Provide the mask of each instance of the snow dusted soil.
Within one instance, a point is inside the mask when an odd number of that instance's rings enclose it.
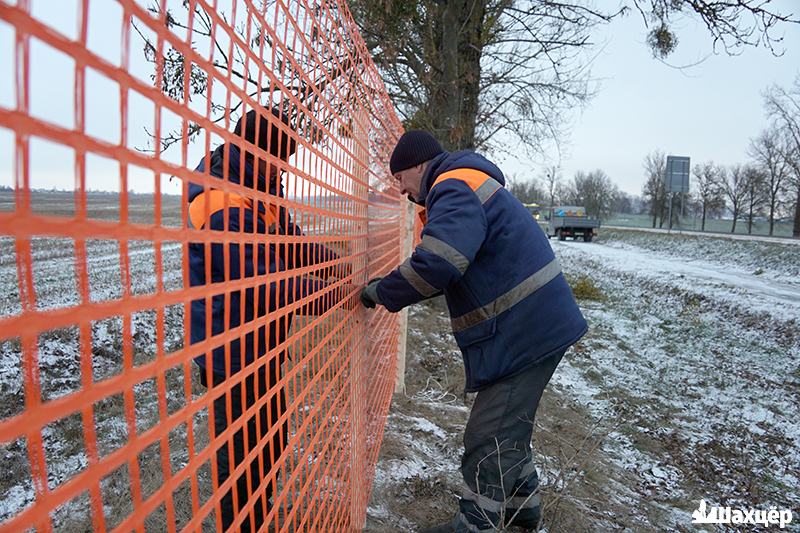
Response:
[[[128,395],[114,394],[93,404],[93,425],[101,460],[128,443],[133,435],[142,434],[208,391],[200,385],[198,368],[192,363],[176,364],[165,372],[166,403],[159,402],[156,378],[135,383]],[[303,509],[301,493],[313,471],[305,465],[319,464],[320,457],[309,455],[307,447],[321,427],[341,423],[329,413],[341,411],[342,388],[347,386],[348,372],[336,372],[306,388],[309,374],[319,371],[314,362],[301,356],[289,361],[284,368],[287,374],[297,365],[304,365],[287,384],[287,401],[291,405],[298,393],[310,402],[291,414],[290,427],[297,444],[277,482],[278,492],[288,494],[277,514],[284,517],[290,504],[304,510],[295,514],[295,525],[302,518],[313,520],[314,509]],[[81,333],[77,326],[40,333],[37,352],[43,403],[78,391],[86,378],[97,384],[123,372],[123,316],[112,316],[92,323],[86,343],[92,348],[91,376],[81,375]],[[189,459],[188,436],[193,435],[195,455],[209,447],[208,412],[202,408],[190,421],[171,430],[166,440],[153,443],[101,480],[99,488],[106,530],[113,530],[133,512],[133,466],[137,467],[142,499],[146,499],[164,485],[164,470],[173,474],[185,468]],[[72,239],[36,237],[31,242],[36,305],[40,310],[73,307],[81,302],[76,267],[76,244]],[[54,491],[87,469],[89,462],[84,421],[77,412],[42,428],[48,487]],[[133,366],[152,361],[161,347],[166,358],[184,346],[184,311],[182,303],[157,309],[144,309],[130,316]],[[32,505],[34,492],[26,438],[0,444],[0,525]],[[93,240],[86,243],[88,298],[90,302],[113,302],[123,296],[120,243],[112,240]],[[20,338],[0,338],[0,421],[22,414],[25,403]],[[151,241],[129,241],[126,254],[130,264],[130,290],[133,295],[152,294],[158,289],[155,244]],[[0,318],[21,313],[15,240],[0,235]],[[92,530],[92,507],[87,491],[58,507],[52,514],[54,530],[72,533]],[[165,292],[180,290],[183,284],[182,247],[178,242],[161,242],[161,284]],[[63,217],[66,225],[75,214],[73,193],[33,192],[31,201],[35,213]],[[88,218],[109,221],[120,220],[117,194],[88,194]],[[192,488],[188,479],[173,491],[171,500],[178,532],[192,519]],[[154,224],[155,218],[152,196],[143,195],[129,196],[129,220],[141,224]],[[330,503],[349,496],[333,473],[314,481],[328,486],[304,497],[324,498]],[[212,495],[211,461],[206,461],[191,478],[196,481],[199,502],[202,506]],[[180,227],[180,197],[162,197],[162,226]],[[146,517],[144,531],[167,531],[168,511],[163,503]],[[0,210],[14,209],[14,195],[0,190]],[[340,346],[348,332],[338,331],[325,340],[329,348]],[[327,323],[305,332],[305,339],[324,338]],[[310,225],[330,232],[333,223],[322,224],[315,215],[304,220]],[[294,331],[300,331],[314,319],[298,316],[293,322]],[[213,532],[216,524],[213,512],[204,519],[202,531]],[[156,337],[157,312],[163,313],[164,339]],[[290,355],[298,355],[305,341],[289,348]],[[364,371],[382,372],[368,364]],[[189,379],[190,399],[184,394]],[[376,436],[379,428],[371,428],[371,435]],[[350,446],[345,438],[339,445]]]
[[[711,505],[766,509],[790,508],[796,517],[787,530],[800,530],[800,258],[800,246],[786,244],[605,229],[595,243],[550,241],[571,283],[578,286],[590,279],[601,292],[595,299],[578,298],[592,329],[566,356],[547,389],[535,423],[534,446],[538,453],[547,531],[697,531],[690,518],[702,497]],[[406,395],[394,398],[369,509],[368,531],[413,530],[447,520],[455,509],[458,494],[461,439],[472,398],[462,399],[463,375],[460,356],[448,331],[446,312],[440,303],[416,305],[410,314]]]
[[[52,309],[77,305],[80,301],[75,266],[75,242],[69,239],[32,238],[33,274],[37,308]],[[160,422],[155,378],[136,383],[132,392],[135,420],[131,427],[126,421],[123,394],[108,397],[94,404],[94,420],[99,456],[103,457],[124,446],[132,432],[142,433]],[[49,401],[80,389],[83,378],[80,365],[80,335],[78,326],[44,332],[37,339],[42,401]],[[62,485],[89,466],[82,417],[76,413],[44,427],[42,434],[50,490]],[[33,503],[34,494],[26,442],[24,438],[0,445],[0,524]],[[113,301],[123,296],[119,242],[95,239],[86,243],[90,302]],[[123,368],[122,344],[123,318],[116,316],[91,323],[92,381],[96,383],[121,373]],[[0,340],[0,418],[5,419],[23,412],[24,400],[20,339]],[[112,529],[133,510],[128,465],[124,465],[102,480],[100,486],[107,529]],[[132,295],[153,294],[156,290],[155,247],[152,241],[130,241],[128,251]],[[20,313],[15,246],[13,239],[0,236],[0,317]],[[141,365],[156,358],[156,309],[148,309],[132,314],[133,365]],[[91,531],[90,503],[86,492],[54,511],[54,525],[61,531]],[[162,484],[162,453],[158,441],[139,454],[138,463],[144,499]],[[165,242],[161,244],[163,291],[179,290],[183,284],[181,244]],[[183,307],[179,304],[162,308],[165,327],[162,347],[166,355],[183,347]],[[165,372],[167,416],[185,406],[184,387],[185,369],[180,364]],[[71,193],[33,193],[34,211],[72,217]],[[188,461],[187,428],[184,423],[169,434],[169,462],[174,473]],[[119,220],[117,195],[89,194],[89,217],[98,219]],[[152,197],[139,195],[130,197],[130,220],[140,223],[154,223]],[[175,491],[177,527],[191,518],[191,496],[188,482]],[[165,197],[163,225],[176,226],[180,223],[180,198]],[[208,443],[206,412],[196,414],[193,426],[197,449]],[[210,468],[201,468],[197,477],[201,496],[211,494]],[[163,506],[148,517],[148,526],[157,530],[165,529]],[[192,384],[194,396],[205,391],[195,383],[197,375]]]
[[[602,242],[615,249],[633,246],[651,252],[656,252],[662,257],[681,260],[689,259],[695,262],[699,260],[707,261],[706,270],[719,270],[720,275],[731,274],[744,274],[779,282],[800,285],[800,240],[770,238],[741,235],[713,237],[694,234],[660,234],[656,236],[648,232],[656,230],[611,230],[603,229],[601,236]],[[748,237],[748,241],[737,237]],[[726,268],[720,269],[721,264]]]

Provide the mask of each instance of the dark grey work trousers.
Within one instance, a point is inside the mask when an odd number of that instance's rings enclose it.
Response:
[[[285,392],[281,389],[246,420],[247,440],[242,427],[233,434],[233,461],[231,461],[227,441],[216,450],[217,468],[217,487],[225,482],[236,467],[244,461],[246,455],[255,449],[260,449],[243,473],[236,480],[236,499],[234,500],[232,488],[225,493],[220,502],[220,507],[223,531],[227,530],[243,507],[253,498],[258,498],[253,507],[253,515],[246,518],[237,531],[244,533],[256,532],[262,525],[266,514],[270,508],[269,500],[273,491],[272,483],[265,480],[271,470],[273,458],[277,459],[282,454],[288,435],[288,424],[284,423],[271,439],[266,438],[272,424],[274,425],[286,409]],[[267,369],[263,366],[257,370],[258,384],[253,373],[244,379],[244,383],[233,386],[228,394],[224,394],[214,400],[214,436],[220,435],[235,421],[241,418],[244,411],[252,406],[265,396],[269,390],[275,386],[280,378],[278,365],[273,360]],[[214,374],[214,387],[226,382],[226,377]],[[228,396],[231,401],[231,419],[228,420],[226,403]],[[201,384],[207,385],[202,371]],[[248,476],[252,490],[248,486]],[[262,488],[264,481],[268,486]],[[259,461],[263,468],[259,469]]]
[[[532,461],[531,442],[534,418],[542,395],[565,351],[561,351],[546,358],[521,373],[494,384],[478,392],[465,430],[464,441],[465,448],[461,470],[464,482],[458,512],[453,522],[454,529],[458,532],[492,531],[512,525],[533,529],[540,519],[541,511],[538,489],[538,475]]]

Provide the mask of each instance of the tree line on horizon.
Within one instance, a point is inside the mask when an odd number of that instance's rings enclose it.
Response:
[[[603,170],[597,169],[590,171],[578,171],[571,180],[565,182],[556,165],[545,169],[540,176],[525,181],[517,179],[513,176],[507,177],[507,189],[522,202],[528,204],[534,203],[546,208],[561,205],[573,205],[585,207],[587,215],[593,218],[604,220],[616,213],[633,213],[639,203],[636,197],[620,190]]]
[[[768,235],[773,235],[776,221],[786,218],[793,219],[792,237],[800,237],[800,72],[791,87],[770,86],[764,93],[764,105],[769,124],[761,133],[751,139],[747,152],[748,160],[725,165],[703,160],[692,167],[692,191],[683,198],[701,218],[701,231],[705,230],[707,217],[719,217],[723,213],[731,214],[732,221],[730,232],[736,232],[737,221],[743,220],[747,225],[747,232],[752,233],[754,220],[765,218],[769,225]],[[670,199],[665,189],[666,155],[657,150],[647,155],[644,162],[646,180],[642,189],[642,200],[652,218],[652,227],[663,227],[668,217]],[[680,195],[674,195],[672,201],[681,201]],[[673,203],[673,216],[676,211]]]
[[[800,238],[800,73],[792,85],[789,89],[774,85],[764,91],[764,104],[769,126],[750,140],[747,161],[725,165],[708,160],[695,163],[691,172],[689,193],[668,194],[665,188],[667,157],[663,151],[655,150],[644,157],[643,166],[645,179],[640,196],[628,194],[620,190],[603,170],[580,171],[566,183],[560,176],[558,167],[547,167],[538,178],[530,181],[509,180],[508,189],[524,203],[536,203],[547,206],[560,204],[583,205],[590,216],[605,220],[614,214],[648,214],[653,228],[669,226],[669,205],[671,199],[673,222],[679,217],[681,204],[694,216],[700,217],[700,229],[705,232],[707,219],[731,216],[730,232],[735,234],[738,221],[743,221],[747,226],[747,233],[752,233],[755,220],[768,221],[768,235],[774,235],[775,222],[789,218],[793,221],[792,236]]]

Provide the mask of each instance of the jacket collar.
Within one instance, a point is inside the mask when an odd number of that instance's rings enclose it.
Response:
[[[439,169],[450,154],[449,152],[443,152],[430,160],[422,177],[420,187],[420,196],[419,200],[413,202],[425,207],[428,193],[432,185],[436,178],[440,173]]]
[[[267,191],[267,186],[269,182],[269,193],[283,197],[283,188],[279,185],[280,179],[270,180],[265,176],[256,173],[253,167],[241,153],[238,147],[229,143],[220,145],[201,160],[195,170],[202,173],[208,168],[211,175],[223,180],[226,176],[224,167],[225,159],[225,151],[228,150],[228,165],[227,178],[230,183],[240,183],[240,170],[243,166],[243,185],[248,188],[253,188],[253,179],[256,175],[257,191]],[[189,188],[189,201],[204,192],[204,188],[198,184],[190,183]]]

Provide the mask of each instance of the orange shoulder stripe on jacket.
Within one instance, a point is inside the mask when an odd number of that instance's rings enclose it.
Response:
[[[487,174],[475,169],[462,168],[445,172],[438,176],[432,185],[431,189],[443,181],[449,179],[457,179],[467,184],[474,191],[478,189],[485,181],[492,178]]]
[[[200,194],[191,201],[189,205],[189,221],[192,227],[198,229],[202,228],[207,223],[206,212],[206,203],[208,203],[208,217],[221,210],[226,208],[241,208],[252,209],[252,201],[234,193],[228,193],[226,202],[226,192],[213,189]],[[269,205],[266,213],[261,213],[261,217],[267,227],[277,222],[277,206]]]
[[[489,175],[476,169],[463,168],[450,171],[440,174],[431,186],[431,190],[438,184],[448,179],[457,179],[467,184],[470,188],[481,196],[479,189],[488,181],[494,179]],[[418,214],[419,219],[423,226],[427,223],[427,214],[424,208]],[[503,187],[496,183],[496,187],[490,188],[487,195],[481,201],[483,204],[497,189]]]

